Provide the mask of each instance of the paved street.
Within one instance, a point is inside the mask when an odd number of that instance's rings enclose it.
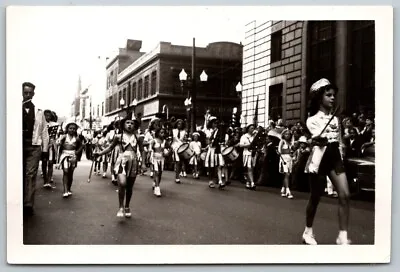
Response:
[[[165,172],[161,186],[163,197],[157,198],[152,194],[151,179],[147,176],[139,176],[134,187],[134,192],[131,204],[132,218],[117,218],[118,203],[116,187],[112,185],[109,178],[103,179],[99,176],[92,176],[92,183],[87,183],[88,175],[91,162],[83,159],[76,171],[72,189],[73,195],[67,199],[62,199],[62,171],[55,170],[54,178],[57,186],[55,189],[44,189],[42,178],[38,176],[38,189],[36,194],[35,215],[24,221],[24,244],[31,244],[297,244],[301,243],[301,235],[304,228],[304,215],[308,194],[293,191],[295,198],[291,200],[281,197],[277,188],[260,187],[255,191],[246,190],[242,184],[235,182],[224,190],[210,189],[206,179],[196,180],[189,178],[183,179],[181,184],[175,184],[172,172]],[[352,201],[349,236],[355,244],[374,244],[374,202]],[[321,244],[333,244],[337,235],[337,200],[325,197],[319,208],[314,228],[317,240]]]

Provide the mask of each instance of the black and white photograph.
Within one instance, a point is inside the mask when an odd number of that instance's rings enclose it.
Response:
[[[393,82],[393,16],[391,7],[275,7],[195,6],[55,7],[14,6],[6,8],[7,128],[7,254],[9,263],[45,264],[58,263],[162,264],[169,263],[390,263],[391,221]]]

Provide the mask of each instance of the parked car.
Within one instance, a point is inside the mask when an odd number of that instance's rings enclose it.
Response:
[[[365,192],[375,192],[375,145],[371,145],[365,149],[362,153],[360,157],[355,157],[347,158],[346,163],[346,170],[349,183],[350,191],[352,195],[358,195]]]

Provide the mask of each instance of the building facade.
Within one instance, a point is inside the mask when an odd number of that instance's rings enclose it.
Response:
[[[173,45],[167,42],[161,42],[153,50],[147,53],[119,73],[117,82],[118,88],[113,94],[113,101],[106,101],[109,106],[106,111],[106,115],[118,114],[122,109],[114,100],[120,101],[122,97],[128,107],[135,98],[138,103],[135,109],[135,114],[141,117],[143,129],[147,128],[148,123],[156,114],[164,110],[168,114],[168,118],[172,117],[186,119],[186,109],[184,104],[188,91],[192,91],[193,87],[190,83],[193,47]],[[229,42],[210,43],[207,47],[195,47],[196,101],[196,124],[199,126],[204,124],[204,115],[207,110],[222,119],[230,120],[232,108],[240,106],[240,100],[235,89],[236,84],[240,81],[242,73],[242,45]],[[182,85],[179,79],[179,74],[183,68],[188,75],[188,80]],[[208,76],[207,82],[200,82],[199,77],[203,70]]]
[[[246,123],[252,122],[255,114],[255,106],[258,98],[258,114],[257,118],[259,125],[267,126],[268,120],[276,120],[280,118],[287,122],[305,121],[308,115],[307,110],[307,103],[309,90],[312,83],[321,78],[326,78],[338,86],[339,91],[337,99],[343,114],[350,114],[357,111],[374,113],[375,109],[375,28],[374,21],[269,21],[261,22],[253,21],[246,25],[245,41],[243,54],[242,103],[242,114]]]
[[[118,114],[120,107],[120,103],[121,97],[118,92],[118,86],[117,82],[118,78],[118,74],[125,69],[131,64],[141,57],[144,53],[140,51],[142,45],[142,41],[129,39],[127,42],[126,48],[120,48],[118,53],[106,66],[106,76],[107,74],[105,102],[101,107],[104,109],[104,114],[107,118],[107,123],[113,121]],[[100,112],[100,105],[99,110]]]

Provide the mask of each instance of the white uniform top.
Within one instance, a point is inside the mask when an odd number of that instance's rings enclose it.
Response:
[[[241,136],[240,141],[240,146],[249,145],[254,140],[254,136],[251,136],[247,133],[245,133],[245,134]],[[252,153],[246,146],[243,150],[243,155],[251,155]]]
[[[173,141],[171,145],[174,150],[178,148],[183,142],[183,140],[186,134],[186,131],[184,130],[173,129]],[[179,133],[180,131],[180,135]]]
[[[311,134],[313,138],[319,135],[331,118],[333,116],[330,114],[327,115],[321,111],[320,111],[313,116],[308,118],[306,123],[307,127]],[[338,142],[340,143],[340,129],[339,122],[337,117],[333,117],[332,121],[330,123],[322,134],[321,137],[325,137],[327,138],[329,143]]]
[[[112,130],[108,132],[106,136],[108,142],[111,143],[112,143],[113,140],[115,135],[116,135],[116,134],[115,130]]]
[[[201,143],[198,141],[191,141],[189,146],[191,150],[192,149],[196,155],[199,155],[201,152]]]

